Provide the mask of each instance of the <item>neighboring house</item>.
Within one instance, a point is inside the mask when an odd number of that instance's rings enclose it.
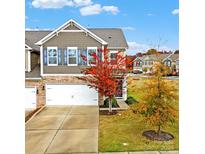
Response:
[[[128,46],[122,30],[117,28],[98,28],[88,29],[82,26],[73,20],[70,20],[53,31],[26,31],[26,57],[30,57],[27,59],[35,59],[33,52],[35,51],[40,57],[40,65],[37,64],[33,66],[31,65],[32,61],[26,60],[26,87],[28,108],[39,107],[45,105],[98,105],[101,98],[95,90],[88,87],[84,81],[78,79],[78,77],[83,76],[82,69],[88,67],[94,60],[91,54],[94,53],[99,54],[98,49],[108,48],[110,51],[110,60],[114,60],[119,50],[124,57],[126,54],[126,50]],[[127,96],[126,82],[126,78],[122,78],[118,88],[121,93],[117,94],[116,98],[125,100]],[[87,56],[87,62],[82,59],[81,55]]]
[[[179,54],[170,54],[170,56],[169,56],[163,60],[164,64],[172,69],[172,72],[176,72],[179,73]]]
[[[177,54],[157,54],[159,55],[154,54],[152,55],[144,55],[141,57],[137,56],[135,60],[133,62],[133,72],[136,73],[151,73],[151,71],[153,64],[160,61],[164,63],[164,64],[172,69],[172,71],[180,72],[179,71],[179,55]]]

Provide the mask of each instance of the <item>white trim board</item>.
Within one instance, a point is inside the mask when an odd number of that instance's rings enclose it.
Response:
[[[44,59],[43,55],[44,57],[43,52],[43,46],[40,46],[40,74],[42,77],[43,73],[43,64],[44,66],[43,62],[43,57]]]
[[[25,78],[25,80],[41,80],[43,78]]]
[[[54,77],[60,76],[58,77],[63,76],[87,76],[83,74],[44,74],[42,75],[43,77],[50,76],[56,76]]]
[[[25,43],[26,49],[31,50],[32,50],[32,48],[26,44]]]
[[[41,45],[56,35],[62,30],[63,30],[67,27],[72,23],[72,24],[76,24],[74,25],[81,30],[82,30],[87,34],[88,34],[92,37],[99,42],[104,45],[107,45],[108,43],[93,33],[87,29],[82,26],[72,19],[70,19],[70,20],[66,22],[66,23],[62,25],[58,28],[47,35],[39,41],[36,43],[34,44],[38,45]]]
[[[28,55],[27,59],[28,58],[27,66],[28,64],[27,68],[28,67],[27,69],[29,69],[26,71],[31,72],[31,51],[26,51],[29,53],[27,53]]]

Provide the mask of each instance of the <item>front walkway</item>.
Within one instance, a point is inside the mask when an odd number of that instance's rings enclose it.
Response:
[[[75,153],[98,153],[98,136],[99,114],[99,108],[95,106],[65,106],[63,107],[47,107],[35,117],[26,123],[26,154],[46,154]]]

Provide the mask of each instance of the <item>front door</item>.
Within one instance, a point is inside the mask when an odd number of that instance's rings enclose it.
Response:
[[[117,88],[117,94],[114,96],[117,98],[122,98],[123,96],[123,79],[119,79],[118,85]]]

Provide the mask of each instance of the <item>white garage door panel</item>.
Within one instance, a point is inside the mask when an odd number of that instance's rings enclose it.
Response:
[[[96,90],[90,88],[86,85],[46,85],[46,104],[49,105],[98,105],[98,94],[96,91]]]
[[[25,93],[26,98],[25,107],[27,109],[32,109],[36,108],[36,88],[25,88],[25,91],[26,95]]]

